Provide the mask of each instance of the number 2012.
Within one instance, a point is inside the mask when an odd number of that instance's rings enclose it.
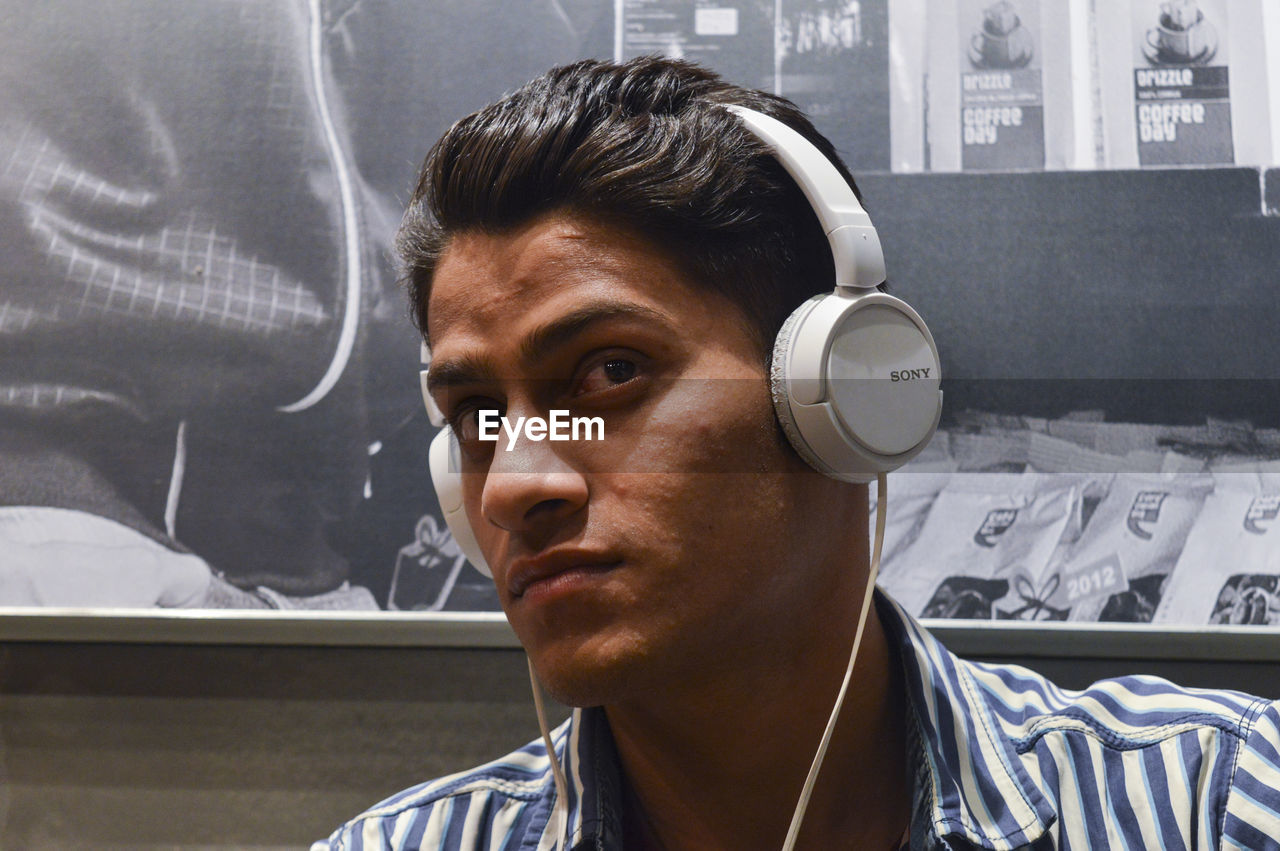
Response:
[[[1073,601],[1085,596],[1113,588],[1117,583],[1116,569],[1111,565],[1067,579],[1067,592],[1069,600]]]

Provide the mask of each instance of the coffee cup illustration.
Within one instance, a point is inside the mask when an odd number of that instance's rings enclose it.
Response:
[[[1023,24],[1013,3],[1008,0],[1001,0],[984,10],[981,28],[971,37],[969,59],[975,68],[1016,68],[1025,66],[1031,59],[1034,48],[1030,32]]]
[[[1160,5],[1158,25],[1146,30],[1144,54],[1155,64],[1194,64],[1206,62],[1216,51],[1216,33],[1195,0],[1169,0]]]

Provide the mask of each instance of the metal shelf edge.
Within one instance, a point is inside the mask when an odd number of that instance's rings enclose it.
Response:
[[[1224,661],[1280,663],[1280,628],[1257,626],[1199,626],[1102,623],[1089,624],[984,622],[967,623],[940,620],[923,620],[923,624],[951,650],[962,656],[1005,658],[1012,656],[1039,658],[1150,659],[1189,661]]]
[[[204,610],[158,612],[154,610],[32,609],[0,608],[0,642],[60,642],[253,645],[454,648],[519,648],[519,644],[502,613],[315,612]]]
[[[518,641],[501,613],[307,612],[208,610],[186,611],[0,608],[0,642],[57,642],[327,646],[518,649]],[[1140,624],[1087,624],[927,621],[921,623],[960,656],[993,657],[1212,660],[1280,663],[1280,628],[1239,626],[1156,626]]]

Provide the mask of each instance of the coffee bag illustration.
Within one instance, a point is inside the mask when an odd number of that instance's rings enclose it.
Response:
[[[1222,588],[1209,619],[1209,624],[1242,625],[1271,625],[1280,624],[1280,576],[1264,574],[1237,574],[1230,577]]]
[[[929,5],[929,149],[931,170],[1013,170],[1074,167],[1075,108],[1070,37],[1072,14],[1081,14],[1078,3],[1037,0],[939,0]]]
[[[970,36],[967,58],[971,70],[962,71],[962,165],[966,170],[999,167],[1026,167],[1039,168],[1044,166],[1044,124],[1043,81],[1041,69],[1033,63],[1037,46],[1029,21],[1026,25],[1016,7],[1008,0],[1000,0],[982,10],[980,28]],[[1031,15],[1034,5],[1023,0],[1024,14]]]
[[[892,572],[882,580],[882,586],[915,615],[937,618],[1063,620],[1069,612],[1053,605],[1060,581],[1045,571],[1068,526],[1078,522],[1079,478],[1030,474],[955,473],[936,498],[914,542],[896,558]]]
[[[1168,0],[1160,4],[1154,23],[1142,31],[1138,49],[1149,68],[1138,65],[1134,71],[1139,164],[1234,163],[1231,124],[1230,83],[1226,47],[1213,20],[1206,16],[1199,0]],[[1225,7],[1216,12],[1225,15]]]
[[[1280,521],[1280,472],[1214,472],[1214,492],[1209,496],[1181,554],[1154,620],[1159,623],[1199,625],[1212,624],[1280,624]]]
[[[1065,554],[1060,568],[1074,621],[1100,621],[1149,622],[1154,614],[1195,521],[1213,485],[1209,474],[1183,474],[1161,475],[1118,473],[1091,518],[1079,540]]]
[[[881,557],[880,577],[892,576],[901,566],[900,554],[915,541],[938,493],[945,485],[949,474],[923,474],[898,479],[893,488],[892,507],[889,511]],[[869,520],[869,527],[874,530],[875,512],[873,504]]]
[[[388,608],[394,610],[412,610],[439,611],[444,609],[454,588],[467,565],[466,560],[445,528],[432,515],[424,515],[417,523],[413,542],[401,548],[397,558],[389,594]]]
[[[1272,147],[1262,0],[1130,0],[1126,3],[1097,4],[1100,84],[1104,115],[1106,160],[1111,167],[1190,165],[1258,164],[1270,162]]]

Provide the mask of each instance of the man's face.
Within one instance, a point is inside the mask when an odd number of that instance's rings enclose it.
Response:
[[[461,439],[464,503],[509,620],[552,694],[577,706],[616,702],[679,677],[710,677],[716,665],[734,665],[769,637],[768,619],[794,619],[809,592],[798,565],[813,557],[799,531],[820,512],[822,484],[783,444],[775,425],[760,348],[735,304],[690,282],[667,253],[629,230],[553,215],[504,236],[469,232],[453,238],[438,264],[428,305],[432,392]],[[522,434],[512,447],[505,431],[496,443],[477,440],[478,410],[497,410],[511,422],[559,410],[604,420],[603,440],[533,441]]]

